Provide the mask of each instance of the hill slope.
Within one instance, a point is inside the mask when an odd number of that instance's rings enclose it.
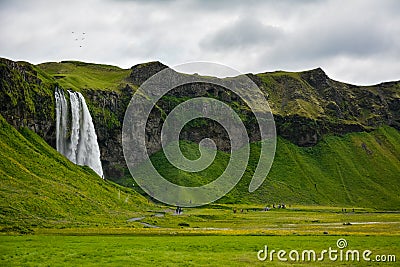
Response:
[[[137,211],[142,210],[148,206],[146,199],[134,191],[117,185],[109,181],[105,181],[89,168],[76,165],[71,162],[52,148],[37,135],[25,127],[19,132],[5,121],[0,114],[0,149],[1,153],[0,162],[0,227],[4,227],[16,225],[20,227],[36,225],[57,227],[58,224],[71,224],[75,225],[95,223],[106,224],[112,221],[124,221]]]
[[[371,207],[379,209],[396,210],[400,207],[400,132],[387,126],[369,133],[356,133],[348,134],[343,137],[328,136],[315,147],[299,147],[282,138],[278,138],[276,156],[272,168],[263,185],[253,193],[248,193],[248,186],[258,161],[258,143],[252,143],[252,153],[248,168],[239,184],[226,196],[217,202],[224,203],[262,203],[269,204],[276,203],[318,205],[327,205],[355,207]],[[169,163],[161,151],[152,156],[152,161],[160,173],[169,180],[175,183],[187,186],[199,186],[215,179],[222,174],[229,159],[229,154],[219,151],[215,161],[206,170],[193,174],[176,169]],[[198,154],[197,144],[188,142],[181,142],[181,149],[185,155],[194,155]]]

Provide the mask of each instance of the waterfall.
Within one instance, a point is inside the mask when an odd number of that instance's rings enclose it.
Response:
[[[56,148],[61,154],[65,155],[66,151],[66,144],[64,140],[66,140],[67,127],[68,109],[68,105],[65,97],[63,93],[57,89],[56,89],[55,93],[56,107]]]
[[[97,174],[103,178],[103,172],[100,157],[100,151],[94,126],[91,115],[89,111],[84,98],[81,93],[77,92],[68,91],[70,100],[71,120],[69,126],[67,122],[69,118],[68,105],[63,91],[56,89],[55,93],[56,105],[56,146],[58,151],[74,163],[80,165],[86,165],[93,169]],[[67,133],[71,134],[67,138]]]

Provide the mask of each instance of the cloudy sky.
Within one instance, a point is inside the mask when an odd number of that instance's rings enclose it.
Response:
[[[195,61],[207,61],[220,63],[244,72],[255,73],[278,70],[296,71],[322,67],[332,79],[358,84],[370,84],[400,79],[400,0],[337,0],[333,1],[305,0],[280,1],[276,0],[252,0],[248,1],[230,0],[213,1],[209,0],[163,0],[70,0],[66,1],[36,0],[21,1],[0,0],[0,57],[37,63],[49,61],[74,60],[111,64],[126,68],[147,61],[158,60],[170,66]]]

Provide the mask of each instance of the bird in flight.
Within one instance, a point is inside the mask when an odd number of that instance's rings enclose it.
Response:
[[[71,31],[71,35],[72,33],[75,41],[80,41],[79,43],[79,47],[82,48],[83,46],[83,41],[87,38],[83,37],[86,36],[86,32],[82,32],[81,34],[77,33],[79,32]]]

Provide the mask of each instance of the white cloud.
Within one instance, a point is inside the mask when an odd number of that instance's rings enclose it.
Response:
[[[17,60],[25,60],[35,63],[70,59],[118,65],[126,68],[138,63],[153,60],[159,60],[171,66],[189,61],[197,60],[218,62],[230,66],[243,72],[261,72],[279,69],[292,70],[303,70],[315,67],[322,67],[334,79],[360,84],[367,84],[400,79],[400,17],[400,2],[395,0],[371,1],[366,0],[340,1],[321,1],[317,0],[297,1],[256,1],[203,1],[197,0],[185,1],[97,0],[81,1],[74,0],[64,1],[4,1],[0,2],[0,34],[2,38],[0,42],[0,56]]]

